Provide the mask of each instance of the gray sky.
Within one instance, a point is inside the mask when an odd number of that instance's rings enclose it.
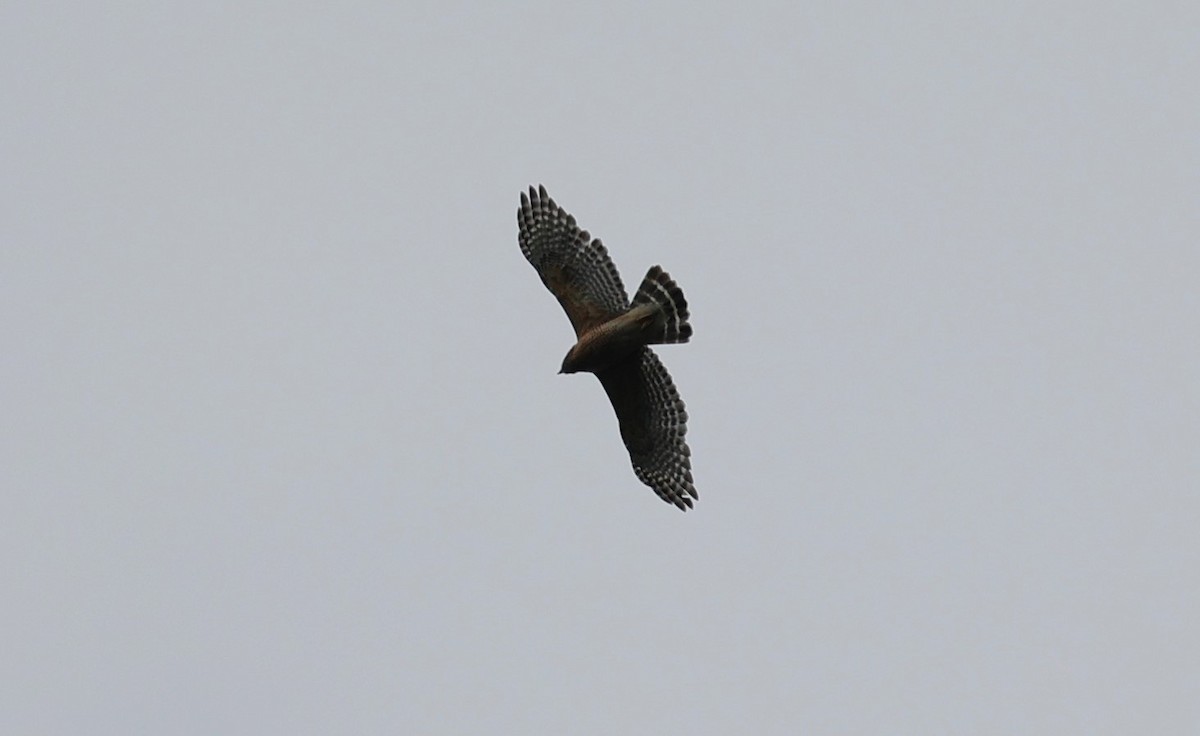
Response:
[[[0,118],[0,480],[3,484],[0,731],[48,734],[478,733],[663,734],[1196,733],[1200,726],[1200,248],[1200,12],[1191,4],[920,3],[895,11],[838,2],[801,10],[789,3],[493,5],[393,2],[325,10],[278,4],[13,4],[0,25],[4,114]],[[591,376],[555,376],[573,331],[515,245],[518,192],[538,182],[608,246],[628,285],[659,262],[680,282],[692,307],[693,343],[659,349],[688,406],[699,505],[683,515],[635,480],[603,390]]]

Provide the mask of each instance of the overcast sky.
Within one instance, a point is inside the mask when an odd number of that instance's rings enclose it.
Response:
[[[0,484],[0,731],[13,734],[1066,734],[1196,734],[1200,727],[1200,15],[1193,3],[918,3],[886,12],[875,4],[503,3],[128,3],[10,3],[0,14]],[[520,190],[538,183],[608,247],[628,286],[656,263],[676,277],[692,306],[693,342],[657,349],[687,404],[699,503],[684,515],[636,480],[603,390],[591,375],[556,376],[574,333],[516,245]]]

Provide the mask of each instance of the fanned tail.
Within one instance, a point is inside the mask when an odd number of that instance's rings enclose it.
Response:
[[[650,268],[632,300],[631,309],[643,304],[651,304],[659,308],[660,318],[655,320],[654,334],[650,335],[647,344],[675,343],[687,343],[692,333],[692,328],[688,321],[689,316],[687,302],[681,289],[673,279],[658,265]]]

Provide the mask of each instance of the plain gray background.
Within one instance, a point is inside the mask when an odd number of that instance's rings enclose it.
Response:
[[[343,4],[9,3],[0,24],[4,111],[0,119],[0,446],[2,582],[0,725],[6,734],[448,733],[655,734],[1197,733],[1200,728],[1200,347],[1200,13],[1192,3],[713,4]],[[518,192],[538,182],[608,246],[628,285],[659,262],[682,284],[693,310],[694,342],[659,349],[688,405],[699,505],[682,515],[635,480],[603,390],[592,377],[554,375],[573,338],[568,320],[516,248]]]

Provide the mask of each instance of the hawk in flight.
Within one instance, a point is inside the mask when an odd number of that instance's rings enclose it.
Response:
[[[650,268],[630,303],[617,270],[600,240],[592,237],[549,197],[544,187],[530,188],[528,195],[522,193],[518,217],[520,249],[548,289],[560,302],[575,330],[578,340],[565,356],[560,373],[591,372],[599,378],[618,417],[621,436],[629,452],[635,474],[661,498],[686,512],[697,498],[690,467],[690,451],[685,441],[687,412],[668,373],[648,344],[687,343],[692,333],[686,301],[681,289],[659,265]]]

